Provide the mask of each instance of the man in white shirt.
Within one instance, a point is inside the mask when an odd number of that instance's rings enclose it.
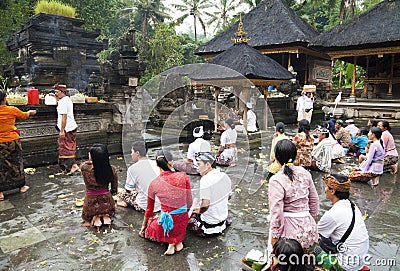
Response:
[[[216,160],[214,155],[210,152],[201,152],[196,155],[196,159],[198,163],[198,171],[202,177],[200,181],[200,207],[195,207],[191,218],[190,216],[188,227],[192,231],[197,235],[202,237],[211,236],[222,233],[225,229],[227,225],[230,225],[230,218],[228,218],[228,201],[231,196],[231,180],[228,175],[216,168]]]
[[[117,205],[122,207],[133,206],[137,211],[144,212],[147,206],[147,198],[149,186],[154,179],[159,176],[160,170],[157,166],[155,161],[153,161],[147,158],[147,148],[144,141],[135,141],[132,145],[131,154],[134,164],[129,167],[127,173],[127,177],[124,189],[119,190],[116,197]],[[161,209],[159,200],[156,198],[154,211],[157,212]]]
[[[175,170],[187,173],[193,175],[198,175],[197,165],[197,161],[195,159],[195,154],[199,152],[211,152],[211,147],[210,143],[203,138],[204,134],[204,130],[203,126],[199,126],[194,128],[193,132],[193,136],[196,140],[189,145],[187,155],[187,159],[184,161],[180,161],[174,162],[173,166]]]
[[[73,104],[69,97],[66,93],[67,91],[66,85],[61,85],[55,84],[54,88],[56,91],[55,95],[58,102],[57,109],[58,118],[57,119],[57,128],[59,131],[58,145],[59,149],[58,163],[62,171],[70,175],[77,171],[79,168],[75,162],[76,152],[76,142],[77,124],[75,121],[73,113]]]
[[[361,270],[364,264],[364,260],[369,248],[369,238],[367,230],[359,208],[349,201],[349,193],[351,186],[351,182],[346,176],[338,174],[324,174],[323,179],[326,183],[325,191],[326,199],[330,200],[333,204],[332,208],[323,215],[317,225],[319,234],[326,238],[330,238],[333,243],[337,245],[338,252],[336,255],[337,262],[327,251],[317,251],[317,262],[321,263],[322,258],[326,258],[322,266],[328,270],[332,270],[329,268],[338,264],[345,270],[350,271],[356,271]],[[342,238],[350,226],[353,218],[352,204],[354,207],[354,224],[353,228],[348,236],[344,241],[342,245],[337,244]]]
[[[344,129],[352,135],[352,137],[355,137],[359,129],[359,128],[355,126],[354,121],[353,119],[349,119],[345,121],[347,125]]]
[[[247,132],[251,133],[256,132],[258,131],[257,126],[257,119],[256,114],[252,111],[253,105],[252,107],[252,103],[248,102],[246,103],[247,113]]]

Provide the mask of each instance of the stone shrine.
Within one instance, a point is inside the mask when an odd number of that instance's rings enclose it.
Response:
[[[101,50],[105,49],[104,44],[96,40],[100,34],[100,31],[92,32],[87,31],[82,28],[84,21],[77,19],[41,13],[34,16],[19,30],[12,33],[12,38],[7,41],[7,48],[11,51],[18,52],[18,62],[16,62],[4,71],[6,77],[12,78],[11,87],[25,84],[34,86],[39,89],[51,87],[55,83],[62,83],[67,84],[69,88],[75,88],[81,91],[86,90],[89,76],[93,73],[100,74],[100,67],[96,56]],[[26,82],[21,82],[24,77]]]
[[[42,94],[46,88],[50,88],[56,83],[66,84],[68,88],[75,88],[82,92],[106,101],[102,103],[92,103],[74,104],[74,115],[78,125],[77,142],[77,158],[87,158],[89,147],[96,143],[107,144],[110,153],[122,153],[122,137],[123,127],[129,127],[129,139],[139,138],[143,129],[142,114],[142,94],[137,85],[142,73],[137,57],[137,50],[135,46],[135,32],[132,26],[121,40],[118,48],[112,52],[105,64],[99,64],[96,54],[100,52],[105,44],[101,43],[96,40],[101,32],[88,32],[82,28],[84,21],[76,19],[42,13],[32,17],[22,29],[14,32],[7,44],[9,50],[19,52],[18,61],[4,71],[5,76],[12,79],[11,88],[20,85],[35,86]],[[36,109],[38,114],[26,121],[17,123],[17,127],[21,132],[25,167],[56,163],[58,154],[58,133],[55,127],[57,117],[56,106],[40,104],[36,106],[31,105],[17,106],[24,111],[31,109]]]

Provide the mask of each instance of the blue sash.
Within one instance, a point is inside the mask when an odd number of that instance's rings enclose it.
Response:
[[[167,212],[161,211],[161,215],[158,217],[157,222],[160,225],[162,225],[164,232],[164,236],[168,235],[171,230],[173,229],[174,225],[173,220],[171,215],[177,214],[181,214],[186,212],[187,210],[187,206],[185,205],[181,207],[170,212]]]

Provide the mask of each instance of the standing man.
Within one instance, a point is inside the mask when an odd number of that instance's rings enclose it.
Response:
[[[298,123],[303,119],[306,119],[304,118],[305,100],[305,92],[304,89],[301,93],[301,96],[298,97],[296,105],[296,109],[298,113],[297,115],[297,119]]]
[[[357,271],[362,269],[369,247],[369,238],[367,229],[359,209],[354,203],[349,200],[351,181],[346,176],[338,174],[326,174],[321,178],[326,182],[325,191],[326,199],[330,200],[333,205],[331,209],[326,212],[321,218],[317,225],[318,231],[320,235],[331,240],[338,250],[337,254],[329,254],[329,251],[316,251],[317,255],[317,262],[322,263],[322,267],[328,270],[338,270]],[[323,243],[323,237],[319,244]]]
[[[73,104],[69,97],[66,93],[67,91],[66,85],[61,85],[55,84],[54,88],[56,91],[55,95],[58,101],[57,110],[58,117],[57,120],[57,129],[59,130],[58,147],[59,153],[58,162],[60,167],[62,171],[70,175],[79,170],[79,166],[75,163],[76,153],[76,142],[77,124],[75,121],[73,113]]]
[[[253,107],[251,102],[247,102],[246,104],[247,112],[247,132],[252,133],[257,132],[257,119],[256,115],[252,110]]]
[[[313,93],[311,92],[306,92],[304,98],[304,111],[303,115],[304,119],[307,119],[311,125],[312,114],[313,110],[313,104],[314,100]]]
[[[200,181],[200,207],[195,208],[192,215],[189,220],[188,226],[190,230],[200,237],[210,236],[222,233],[230,223],[228,216],[228,201],[231,196],[231,180],[228,175],[216,168],[216,160],[214,155],[210,152],[201,152],[195,155],[198,165],[198,171],[202,177]]]

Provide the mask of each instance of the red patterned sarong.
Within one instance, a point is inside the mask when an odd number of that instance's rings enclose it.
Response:
[[[69,132],[65,132],[65,137],[63,138],[59,137],[58,141],[59,149],[59,164],[62,170],[65,171],[70,171],[72,166],[75,162],[76,152],[76,139],[77,129],[74,130]]]

